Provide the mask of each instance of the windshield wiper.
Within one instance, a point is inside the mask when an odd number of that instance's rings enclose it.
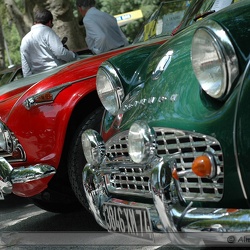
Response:
[[[196,16],[194,19],[194,21],[196,21],[201,18],[203,18],[215,12],[215,10],[210,10],[212,11],[205,12],[201,14]]]

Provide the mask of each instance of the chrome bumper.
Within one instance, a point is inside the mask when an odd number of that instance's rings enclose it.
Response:
[[[246,220],[250,223],[250,210],[245,210],[239,209],[235,210],[212,208],[201,208],[193,207],[191,202],[187,207],[182,206],[176,188],[174,181],[170,176],[171,181],[167,183],[161,179],[161,174],[166,168],[171,168],[171,164],[176,164],[170,158],[155,158],[151,163],[152,170],[149,182],[150,189],[154,203],[152,204],[142,204],[125,200],[119,200],[115,199],[108,193],[104,179],[107,172],[107,168],[105,168],[105,172],[101,172],[101,168],[98,169],[87,163],[83,172],[83,178],[84,188],[90,209],[98,224],[107,229],[106,223],[101,211],[105,202],[120,204],[125,203],[134,208],[141,206],[148,207],[154,232],[162,232],[169,233],[169,238],[174,237],[172,241],[185,244],[186,239],[175,238],[181,232],[207,232],[222,233],[231,232],[249,232],[249,227],[246,226]],[[165,185],[170,185],[169,194],[169,198],[167,201],[166,196]],[[196,238],[198,236],[194,234]]]
[[[13,184],[18,183],[25,183],[31,181],[37,180],[42,178],[47,177],[56,173],[56,169],[53,167],[48,165],[38,164],[33,166],[14,168],[7,162],[4,158],[0,157],[0,193],[8,194],[12,193],[13,185]]]

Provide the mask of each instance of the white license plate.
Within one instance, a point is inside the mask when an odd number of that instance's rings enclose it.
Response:
[[[120,232],[129,234],[138,237],[153,240],[153,233],[152,226],[148,209],[143,207],[133,207],[125,205],[116,204],[110,203],[104,203],[103,208],[103,214],[105,218],[106,224],[107,222],[108,231],[115,232]]]

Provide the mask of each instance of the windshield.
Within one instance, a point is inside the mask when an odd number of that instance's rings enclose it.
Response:
[[[162,2],[159,7],[144,24],[142,29],[135,39],[133,43],[137,43],[149,40],[153,38],[164,36],[170,36],[190,25],[198,20],[200,20],[205,17],[226,7],[234,3],[242,1],[243,0],[191,0],[189,1],[179,0],[174,1]]]
[[[5,73],[1,73],[0,76],[0,86],[4,85],[8,83],[9,83],[10,79],[11,81],[11,77],[13,73],[14,72],[9,72]]]
[[[140,33],[138,34],[133,43],[136,43],[146,41],[155,38],[163,36],[171,36],[172,32],[180,23],[184,15],[185,11],[189,5],[191,1],[178,0],[173,1],[163,2],[162,2],[160,6],[143,25],[143,27]]]
[[[1,72],[0,73],[0,86],[6,85],[7,84],[13,81],[15,81],[22,78],[23,77],[22,70],[21,68],[14,68],[12,69],[8,69]]]
[[[188,26],[195,22],[200,20],[205,17],[226,7],[234,3],[242,1],[243,0],[194,0],[190,1],[190,7],[185,14],[185,15],[178,30],[181,30],[187,26]]]

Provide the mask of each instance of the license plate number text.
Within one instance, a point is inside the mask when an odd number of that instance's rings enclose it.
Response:
[[[103,214],[109,231],[126,233],[131,234],[137,237],[147,238],[152,239],[152,228],[149,214],[148,209],[142,207],[138,207],[132,208],[129,206],[104,203],[103,208]]]

